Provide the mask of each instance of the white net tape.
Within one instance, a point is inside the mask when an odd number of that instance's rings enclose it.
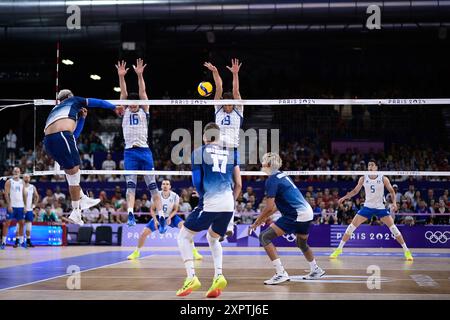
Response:
[[[81,174],[92,175],[162,175],[185,176],[190,176],[192,171],[160,171],[156,170],[152,171],[132,170],[81,170]],[[294,176],[358,176],[372,173],[368,171],[284,171],[286,174]],[[376,174],[388,176],[450,176],[450,171],[377,171]],[[34,171],[33,176],[53,175],[55,174],[60,175],[64,174],[64,171],[60,170],[61,171]],[[241,171],[241,176],[267,176],[263,171]]]
[[[115,105],[151,105],[155,106],[186,105],[319,105],[388,105],[392,106],[401,105],[446,105],[450,104],[450,98],[434,99],[310,99],[294,98],[292,99],[258,100],[213,100],[191,99],[152,100],[106,100]],[[55,100],[34,99],[34,104],[38,106],[41,105],[55,105]]]

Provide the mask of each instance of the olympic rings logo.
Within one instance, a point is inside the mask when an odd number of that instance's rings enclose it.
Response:
[[[284,234],[283,237],[284,238],[289,242],[294,242],[296,240],[296,236],[293,234]]]
[[[433,233],[432,231],[427,231],[425,234],[425,238],[431,242],[431,243],[435,244],[439,242],[439,243],[443,244],[447,243],[448,240],[450,240],[450,231],[440,232],[442,231],[437,231]]]

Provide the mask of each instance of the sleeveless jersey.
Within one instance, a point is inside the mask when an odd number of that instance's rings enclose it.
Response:
[[[223,108],[223,106],[215,106],[215,123],[219,126],[220,130],[220,137],[221,145],[230,148],[237,148],[239,145],[239,139],[240,129],[242,124],[243,118],[243,105],[235,105],[231,113],[226,113]]]
[[[383,176],[379,175],[374,179],[369,178],[369,175],[364,175],[364,182],[365,194],[366,198],[364,203],[364,207],[375,209],[385,209],[385,206],[383,202],[384,194],[384,187]]]
[[[33,198],[34,194],[35,186],[31,184],[29,184],[28,187],[25,188],[26,196],[26,202],[25,211],[32,211],[33,209],[32,204],[33,206]]]
[[[23,183],[22,179],[21,179],[17,181],[13,179],[10,179],[10,193],[11,207],[16,208],[24,208],[23,191]]]
[[[125,149],[132,148],[133,146],[137,147],[141,147],[148,148],[148,120],[149,114],[147,113],[141,108],[136,112],[131,112],[128,107],[125,111],[122,121],[123,134],[125,142]]]

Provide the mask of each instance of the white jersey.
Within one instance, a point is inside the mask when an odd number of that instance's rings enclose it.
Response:
[[[226,113],[223,108],[223,106],[215,106],[215,123],[219,126],[220,130],[220,140],[223,146],[230,148],[237,148],[239,145],[239,139],[240,129],[242,124],[244,107],[241,105],[235,105],[231,113]]]
[[[175,206],[175,205],[179,204],[179,196],[174,192],[170,191],[170,195],[166,198],[164,197],[162,189],[159,193],[161,198],[162,210],[165,218],[169,217],[169,216],[172,212]]]
[[[136,112],[131,112],[128,107],[124,113],[122,121],[123,134],[125,142],[125,149],[132,148],[133,146],[138,147],[142,147],[147,148],[149,147],[147,142],[148,138],[148,121],[149,113],[147,113],[141,108]]]
[[[33,199],[35,190],[35,186],[31,184],[29,184],[26,188],[25,186],[26,199],[26,203],[25,210],[26,212],[34,210],[33,209]]]
[[[16,208],[24,208],[23,189],[23,180],[21,179],[18,180],[10,179],[10,195],[11,207]]]
[[[386,209],[383,201],[384,197],[384,187],[383,176],[379,175],[374,179],[369,178],[369,175],[365,175],[364,178],[365,198],[364,207],[375,209]]]

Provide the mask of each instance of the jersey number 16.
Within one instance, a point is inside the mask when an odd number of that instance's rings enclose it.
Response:
[[[139,124],[139,115],[135,113],[134,114],[130,114],[130,125],[135,125]]]

